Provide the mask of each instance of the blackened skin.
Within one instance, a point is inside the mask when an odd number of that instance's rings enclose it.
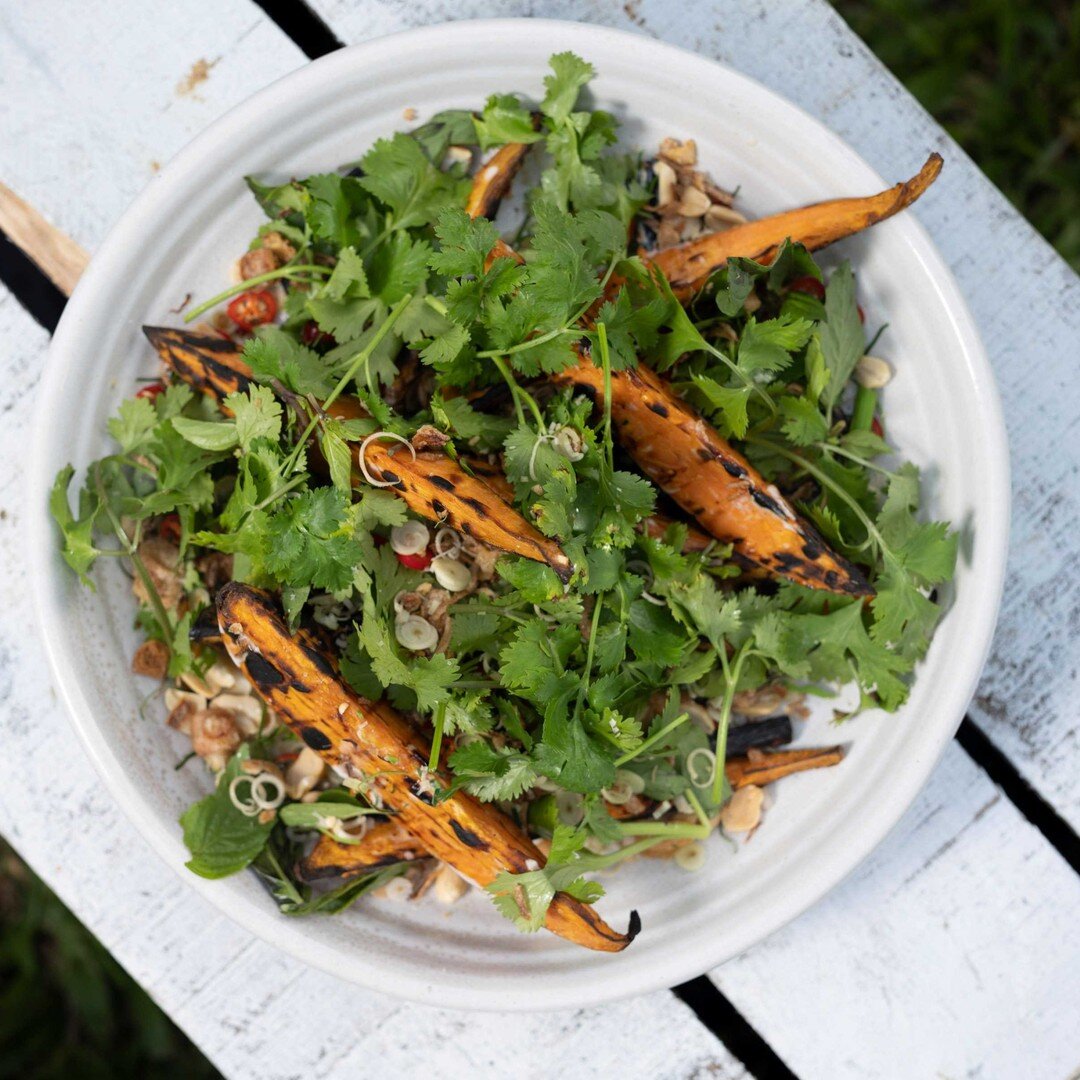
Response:
[[[665,405],[659,402],[651,402],[648,407],[653,412],[662,417],[668,417],[669,411]]]
[[[788,715],[779,715],[758,721],[753,721],[733,727],[729,730],[726,749],[729,757],[742,756],[751,748],[783,746],[791,742],[793,737],[792,723]]]
[[[332,677],[337,676],[333,666],[324,654],[319,650],[301,643],[300,648],[316,668],[323,674]]]
[[[332,746],[331,740],[322,732],[315,728],[310,726],[305,726],[301,732],[301,736],[304,742],[312,749],[316,751],[322,751],[329,750]],[[250,657],[248,663],[250,666]]]
[[[207,605],[191,625],[189,632],[189,639],[193,642],[207,642],[220,640],[221,635],[217,620],[216,610],[213,605]]]
[[[451,492],[455,490],[455,484],[450,480],[438,475],[432,475],[429,480],[433,485],[446,491]]]
[[[470,847],[481,850],[489,850],[490,845],[473,831],[462,825],[455,820],[451,818],[451,825],[460,841]]]
[[[284,682],[284,675],[272,664],[261,655],[253,652],[246,659],[246,666],[248,671],[255,679],[259,683],[263,685],[277,685]]]

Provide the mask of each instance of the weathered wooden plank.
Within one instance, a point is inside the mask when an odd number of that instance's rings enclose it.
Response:
[[[0,96],[8,106],[0,111],[0,179],[85,248],[93,250],[125,208],[168,159],[222,113],[258,89],[305,62],[302,52],[249,0],[154,5],[152,13],[142,4],[86,0],[75,9],[61,0],[44,0],[34,4],[0,5]]]
[[[429,0],[419,3],[313,0],[312,6],[344,42],[353,43],[414,26],[467,18],[525,16],[573,19],[651,35],[720,60],[760,80],[823,121],[888,178],[908,176],[932,148],[943,153],[947,165],[932,193],[915,207],[957,277],[981,331],[1001,388],[1013,457],[1013,536],[1002,615],[986,672],[972,706],[972,714],[1040,794],[1076,828],[1080,828],[1080,777],[1073,763],[1080,738],[1074,692],[1080,647],[1080,554],[1073,527],[1080,513],[1075,477],[1080,466],[1079,419],[1073,404],[1076,341],[1080,339],[1080,281],[823,0],[789,0],[781,5],[758,0],[691,0],[674,9],[668,0],[505,0],[494,8],[487,0]],[[1047,453],[1047,432],[1053,433],[1054,453]]]
[[[838,889],[768,941],[714,972],[712,978],[795,1072],[802,1077],[1019,1077],[1054,1080],[1073,1074],[1080,1062],[1074,1019],[1080,1014],[1080,985],[1074,976],[1080,961],[1080,880],[955,743],[920,796],[889,839]]]

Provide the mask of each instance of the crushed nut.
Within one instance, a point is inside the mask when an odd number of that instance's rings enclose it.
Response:
[[[722,809],[720,815],[721,826],[728,832],[747,832],[756,827],[760,821],[764,797],[764,790],[756,785],[748,785],[735,791],[728,803]]]
[[[170,651],[163,641],[149,640],[144,642],[137,648],[132,661],[132,670],[134,674],[162,680],[167,675]]]
[[[191,718],[191,730],[192,748],[198,756],[204,759],[212,770],[217,771],[223,768],[228,759],[241,743],[241,736],[231,712],[211,706],[205,710],[194,714]]]
[[[443,864],[435,875],[433,885],[433,894],[440,903],[448,906],[456,902],[468,892],[470,887],[469,883],[458,874],[451,866]]]
[[[207,705],[206,699],[200,695],[186,691],[182,691],[174,688],[167,688],[164,695],[165,706],[168,711],[167,721],[168,725],[186,735],[191,735],[191,720],[194,715],[205,710]]]
[[[272,271],[278,268],[279,264],[278,258],[273,251],[266,247],[259,247],[244,254],[239,261],[238,270],[241,280],[246,280]]]
[[[862,356],[857,362],[854,373],[855,381],[862,387],[868,389],[879,389],[887,385],[893,377],[893,371],[888,362],[880,358],[868,354]]]
[[[262,246],[272,252],[278,260],[278,264],[282,265],[294,258],[297,252],[293,244],[280,233],[276,231],[269,231],[262,238]]]
[[[695,165],[697,161],[697,149],[695,140],[689,139],[684,142],[671,138],[665,138],[660,145],[660,156],[676,165],[691,166]]]

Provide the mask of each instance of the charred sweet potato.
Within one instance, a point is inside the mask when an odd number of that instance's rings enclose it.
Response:
[[[807,586],[855,596],[874,595],[861,571],[830,549],[809,523],[800,518],[770,483],[657,375],[641,364],[636,368],[612,373],[612,417],[619,440],[645,474],[717,539],[733,545],[735,552],[778,575]],[[603,396],[603,373],[583,354],[578,365],[554,376],[554,380],[589,387],[600,401]]]
[[[549,564],[563,581],[569,580],[573,567],[557,543],[543,535],[483,481],[472,476],[450,458],[438,453],[417,453],[415,457],[399,443],[373,443],[364,451],[368,472],[377,479],[388,482],[414,512],[433,521],[443,522],[495,548]],[[229,393],[249,387],[251,372],[236,346],[227,340],[178,329],[147,326],[144,331],[164,362],[184,380],[220,403]],[[340,397],[329,407],[328,414],[338,419],[352,419],[368,415],[357,398]]]
[[[367,872],[398,863],[411,861],[425,857],[427,853],[411,834],[395,819],[373,825],[357,844],[344,844],[327,835],[320,836],[310,853],[297,864],[297,876],[306,883],[329,879],[346,880]]]
[[[684,301],[692,297],[711,275],[733,257],[748,257],[764,263],[770,263],[785,239],[799,242],[814,251],[859,232],[894,215],[916,201],[936,179],[942,168],[942,157],[934,152],[914,177],[875,195],[866,197],[833,199],[777,214],[721,231],[704,235],[680,245],[647,255],[647,261],[662,270],[677,297]]]
[[[725,762],[725,774],[730,785],[736,789],[750,785],[762,786],[797,772],[833,766],[842,762],[844,754],[840,747],[785,750],[770,752],[754,749],[749,750],[746,756],[730,758]]]
[[[508,192],[514,177],[522,166],[531,144],[519,143],[508,143],[499,148],[485,164],[475,174],[465,208],[470,217],[491,217],[497,210],[499,204]],[[538,125],[534,116],[534,127]]]
[[[218,619],[226,647],[261,696],[286,726],[327,761],[363,784],[370,801],[396,813],[395,820],[429,852],[481,886],[489,884],[502,870],[519,874],[542,864],[545,857],[506,814],[460,790],[436,805],[433,798],[434,785],[449,786],[450,779],[444,772],[428,773],[430,747],[426,738],[388,704],[359,698],[339,677],[334,659],[304,630],[292,636],[267,593],[239,583],[229,583],[217,595]],[[635,912],[626,933],[619,933],[606,924],[592,907],[562,893],[555,896],[544,924],[552,932],[591,949],[613,952],[626,948],[641,926]]]

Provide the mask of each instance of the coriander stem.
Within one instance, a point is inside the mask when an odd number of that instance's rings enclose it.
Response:
[[[313,264],[300,264],[283,266],[245,280],[219,293],[192,309],[183,316],[186,325],[208,310],[222,302],[249,289],[254,286],[278,279],[285,279],[311,273],[327,275],[331,272],[329,268]]]
[[[671,731],[686,721],[689,717],[689,713],[683,713],[667,724],[662,729],[646,738],[638,747],[625,753],[615,761],[616,767],[620,767],[639,756],[658,742]]]
[[[722,800],[725,775],[726,747],[732,704],[743,662],[754,651],[748,648],[748,643],[744,643],[737,652],[729,674],[725,665],[726,684],[719,718],[717,726],[715,755],[716,771],[713,783],[712,802],[718,804]]]
[[[827,474],[812,464],[805,458],[770,440],[758,438],[753,438],[746,441],[768,447],[775,452],[798,465],[821,484],[834,493],[851,508],[866,529],[869,538],[877,544],[883,557],[892,557],[892,552],[869,516],[852,496],[829,478]]]
[[[448,315],[448,308],[444,301],[437,297],[428,294],[424,296],[424,302],[439,314],[445,317]]]
[[[436,712],[433,737],[431,747],[428,766],[429,772],[434,772],[438,770],[446,708],[446,700],[440,702]]]
[[[348,368],[328,397],[321,404],[322,413],[338,398],[355,376],[360,366],[368,361],[371,355],[396,322],[413,297],[407,293],[390,311],[387,317],[373,336],[351,361]],[[320,415],[316,413],[301,436],[283,471],[284,476],[293,470],[306,443],[320,421]]]
[[[613,473],[613,442],[611,434],[611,364],[605,323],[601,321],[596,326],[603,375],[604,445],[606,460],[609,471]]]
[[[684,793],[687,800],[692,806],[702,825],[708,827],[711,831],[712,826],[691,784]]]
[[[707,839],[712,831],[711,825],[693,824],[681,822],[645,822],[632,821],[628,822],[617,822],[616,827],[621,834],[628,836],[674,838]]]
[[[525,420],[521,402],[527,404],[534,417],[540,434],[544,433],[546,429],[546,424],[542,413],[534,398],[519,385],[509,367],[501,357],[496,355],[491,358],[511,391],[517,416],[520,424],[524,426]]]
[[[849,425],[849,430],[853,432],[862,431],[869,431],[871,428],[877,403],[877,391],[860,385],[857,389],[854,401],[853,411]]]
[[[890,477],[895,476],[894,472],[861,457],[842,447],[824,443],[816,443],[815,446],[824,452],[841,456],[867,469],[876,471]]]
[[[574,715],[575,719],[579,716],[588,689],[591,681],[591,677],[599,619],[603,605],[604,592],[596,596],[590,626],[590,633],[583,672],[575,705]]]
[[[588,865],[582,868],[587,872],[591,872],[604,869],[621,861],[634,856],[654,846],[662,840],[662,835],[654,838],[643,839],[619,849],[607,855],[589,855],[580,858],[588,859]]]

